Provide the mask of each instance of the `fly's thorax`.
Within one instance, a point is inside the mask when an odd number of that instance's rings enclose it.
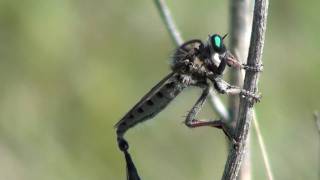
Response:
[[[194,57],[193,61],[193,65],[195,69],[196,68],[200,70],[202,66],[203,68],[204,64],[204,61],[198,57]]]
[[[208,71],[207,66],[208,66],[207,62],[209,62],[205,59],[199,58],[200,57],[195,57],[193,61],[192,67],[190,71],[193,76],[202,77],[206,76],[206,74]]]

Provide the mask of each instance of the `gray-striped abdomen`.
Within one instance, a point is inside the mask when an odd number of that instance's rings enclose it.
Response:
[[[153,117],[168,105],[185,87],[185,86],[180,80],[178,75],[174,73],[171,73],[153,88],[120,120],[116,125],[117,131],[118,136],[120,137],[130,128],[134,126],[139,123],[149,119]]]

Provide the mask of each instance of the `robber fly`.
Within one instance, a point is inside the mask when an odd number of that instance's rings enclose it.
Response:
[[[222,75],[226,65],[241,69],[256,71],[261,71],[261,66],[253,67],[242,64],[229,52],[223,42],[226,35],[222,37],[219,34],[209,35],[208,41],[205,43],[200,40],[196,39],[188,41],[177,48],[173,55],[171,66],[172,72],[169,74],[147,93],[115,126],[117,135],[119,148],[123,151],[128,150],[128,145],[123,136],[127,130],[142,122],[152,118],[165,108],[178,94],[186,88],[192,86],[202,88],[202,94],[188,113],[184,122],[187,127],[193,128],[203,126],[207,126],[216,127],[222,129],[229,138],[233,139],[226,129],[224,123],[220,120],[213,121],[196,119],[196,115],[200,111],[208,96],[210,91],[214,88],[218,93],[230,95],[240,95],[247,98],[253,102],[259,101],[260,96],[245,90],[239,87],[233,86],[229,84],[222,79]]]

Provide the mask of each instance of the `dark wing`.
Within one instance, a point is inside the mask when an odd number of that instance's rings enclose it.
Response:
[[[173,55],[171,67],[174,71],[176,71],[186,65],[184,61],[188,59],[190,61],[192,61],[194,54],[195,56],[196,50],[200,50],[198,49],[204,46],[201,40],[195,39],[191,40],[186,42],[176,49],[174,54]]]
[[[134,126],[139,123],[149,119],[153,117],[168,105],[171,100],[175,98],[186,86],[185,84],[181,83],[180,76],[179,74],[173,72],[168,75],[155,86],[127,113],[115,126],[117,128],[117,132],[118,136],[122,136],[128,129]]]

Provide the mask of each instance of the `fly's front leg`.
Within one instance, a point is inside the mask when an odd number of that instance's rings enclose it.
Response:
[[[195,119],[197,114],[199,113],[205,102],[208,96],[211,89],[212,88],[208,85],[206,85],[200,97],[196,102],[192,108],[189,112],[187,116],[185,121],[185,125],[190,128],[193,128],[205,126],[214,127],[220,129],[222,129],[225,134],[229,139],[231,142],[235,144],[236,141],[234,139],[229,131],[226,124],[221,120],[201,120]]]
[[[260,102],[261,96],[260,94],[256,94],[241,88],[236,86],[233,86],[229,84],[220,78],[216,78],[215,80],[214,78],[214,85],[218,92],[223,94],[232,95],[240,95],[248,99],[251,103],[251,105],[252,105],[257,102]]]
[[[258,64],[254,65],[243,64],[238,61],[234,61],[230,62],[229,60],[228,64],[229,66],[239,69],[244,69],[246,71],[261,72],[263,71],[263,66],[262,64]]]
[[[250,71],[259,72],[263,71],[263,66],[262,64],[250,65],[246,64],[242,64],[238,59],[233,56],[231,52],[227,51],[224,55],[224,56],[220,58],[224,59],[227,63],[229,67],[230,66],[238,69],[243,69],[247,71]]]

